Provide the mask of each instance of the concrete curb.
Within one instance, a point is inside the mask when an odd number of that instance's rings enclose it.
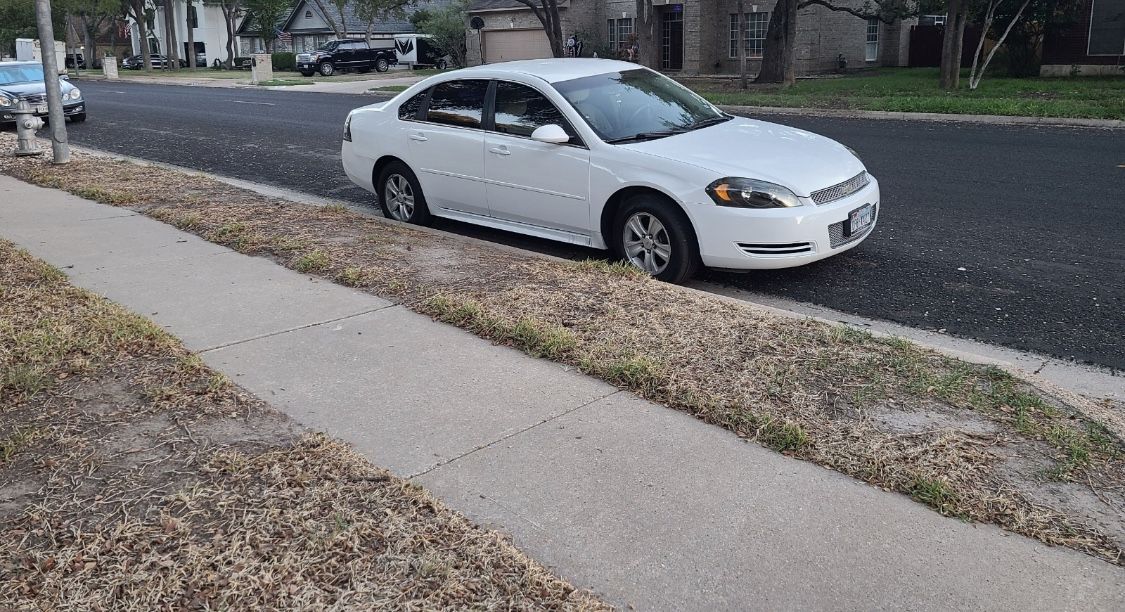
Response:
[[[942,122],[970,123],[996,125],[1016,125],[1082,127],[1113,129],[1125,129],[1125,120],[1048,117],[929,113],[856,110],[803,108],[729,105],[719,105],[720,109],[733,114],[760,114],[886,120]]]

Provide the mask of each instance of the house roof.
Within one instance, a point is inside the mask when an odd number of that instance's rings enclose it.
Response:
[[[253,12],[248,10],[243,17],[236,34],[240,36],[244,35],[255,36],[257,33],[253,24]],[[292,7],[283,13],[275,25],[275,28],[281,30],[294,12],[295,7]]]
[[[431,10],[443,8],[451,4],[453,0],[421,0],[405,7],[402,16],[392,15],[385,19],[377,21],[374,26],[373,33],[385,34],[390,33],[411,33],[415,31],[409,20],[409,16],[419,10]],[[306,11],[311,11],[327,23],[328,19],[314,2],[306,0],[299,0],[280,28],[284,31],[288,31],[294,16],[302,14]],[[366,33],[367,24],[357,16],[355,5],[349,2],[344,9],[344,25],[349,33]],[[330,16],[333,21],[337,21],[339,17],[335,12],[335,6],[329,6]],[[331,26],[322,29],[326,33],[332,33]]]
[[[517,0],[472,0],[469,8],[469,12],[476,12],[506,10],[531,10],[527,5]],[[568,0],[559,0],[558,4],[562,9],[568,2]]]

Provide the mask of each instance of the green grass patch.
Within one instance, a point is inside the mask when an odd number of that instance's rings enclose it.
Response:
[[[375,87],[368,90],[371,92],[380,93],[398,93],[403,91],[409,88],[409,86],[401,85],[388,85],[384,86]]]
[[[38,437],[42,434],[42,431],[33,427],[18,427],[10,434],[0,439],[0,464],[8,463],[13,459],[16,454],[25,449]]]
[[[1017,78],[986,76],[976,91],[967,89],[967,72],[962,88],[948,93],[940,88],[938,70],[929,68],[883,68],[838,78],[800,79],[793,87],[756,86],[745,91],[706,83],[688,82],[710,101],[725,105],[735,105],[967,114],[1080,118],[1125,119],[1125,77],[1049,77]]]
[[[357,287],[364,283],[366,276],[365,272],[360,267],[348,267],[338,273],[335,280],[341,284],[351,287]]]
[[[315,81],[307,79],[270,79],[272,80],[261,81],[255,84],[259,86],[276,86],[280,87],[285,86],[294,86],[315,84]]]
[[[444,295],[432,296],[422,308],[439,320],[465,328],[479,335],[498,341],[509,343],[535,357],[560,360],[576,347],[576,339],[572,332],[559,325],[529,318],[522,318],[512,323],[486,313],[477,302]]]
[[[780,452],[798,452],[809,444],[809,436],[801,426],[795,423],[776,420],[770,420],[759,429],[758,440],[763,444]]]
[[[82,198],[106,204],[115,205],[122,205],[132,203],[133,199],[126,194],[102,189],[95,187],[75,187],[69,190],[73,194]]]
[[[945,515],[953,514],[957,504],[957,495],[947,482],[932,478],[919,477],[912,480],[907,484],[907,490],[912,498],[917,501],[928,505]]]
[[[328,267],[330,263],[330,259],[328,254],[318,249],[301,254],[294,261],[294,267],[298,272],[307,273],[322,271]]]
[[[571,263],[574,268],[580,271],[590,273],[603,273],[617,278],[638,279],[648,279],[649,275],[635,266],[623,261],[609,261],[600,259],[590,258],[583,260]]]

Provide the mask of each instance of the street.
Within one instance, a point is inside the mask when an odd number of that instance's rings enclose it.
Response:
[[[705,272],[705,280],[1020,349],[1125,369],[1125,256],[1120,249],[1125,232],[1125,139],[1120,131],[790,117],[765,118],[824,134],[854,148],[880,182],[883,196],[879,226],[868,241],[843,255],[801,268],[740,274]],[[81,81],[89,109],[89,122],[67,125],[72,143],[359,203],[372,203],[372,197],[344,178],[339,159],[340,130],[347,111],[376,99],[349,95]],[[446,222],[444,229],[564,256],[597,256],[597,252]]]

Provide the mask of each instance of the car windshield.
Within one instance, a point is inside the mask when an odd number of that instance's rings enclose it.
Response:
[[[319,46],[316,50],[323,51],[334,51],[339,44],[339,41],[330,41]]]
[[[42,66],[34,64],[7,66],[0,67],[0,85],[31,82],[40,82],[44,81],[43,71]]]
[[[606,142],[621,142],[666,136],[725,121],[730,117],[693,92],[671,79],[653,71],[644,68],[603,74],[555,83],[555,87],[585,119],[594,131]]]

